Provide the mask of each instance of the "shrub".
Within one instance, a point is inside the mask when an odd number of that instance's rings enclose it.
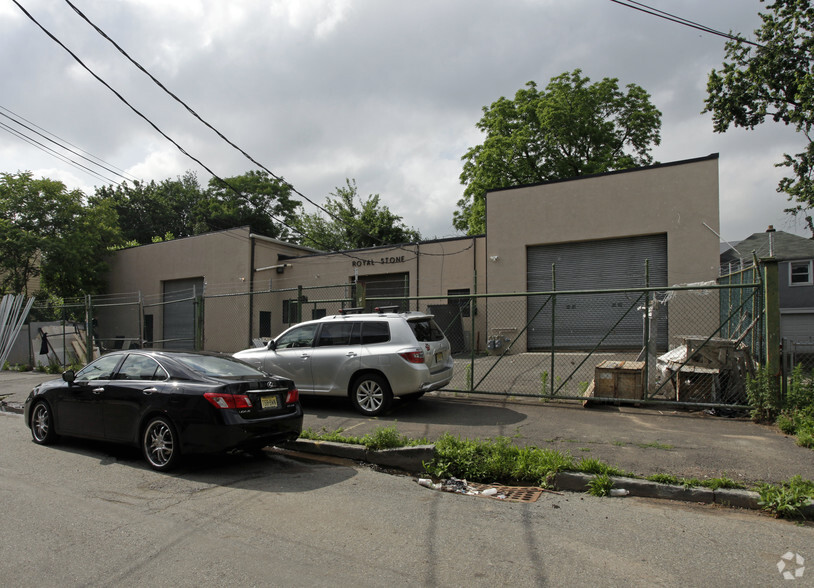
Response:
[[[773,422],[780,411],[779,392],[779,383],[776,378],[770,377],[764,367],[757,370],[755,377],[747,376],[747,396],[749,404],[751,408],[751,418],[756,422]]]

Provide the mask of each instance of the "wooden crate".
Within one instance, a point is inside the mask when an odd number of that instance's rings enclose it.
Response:
[[[595,370],[594,391],[594,397],[633,399],[640,400],[644,398],[644,372],[645,362],[635,361],[621,361],[605,360],[596,366]]]

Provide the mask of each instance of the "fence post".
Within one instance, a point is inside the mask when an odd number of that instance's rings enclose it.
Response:
[[[477,348],[476,347],[476,322],[475,317],[477,305],[477,295],[478,291],[477,284],[477,269],[473,269],[473,297],[469,298],[470,312],[470,358],[469,371],[470,377],[469,388],[469,392],[474,392],[474,372]]]
[[[145,322],[144,305],[144,301],[142,292],[139,289],[138,294],[138,335],[139,339],[138,348],[142,349],[145,347],[144,332]]]
[[[556,315],[556,291],[556,264],[552,264],[552,291],[551,300],[552,304],[551,315],[551,344],[550,381],[550,395],[553,396],[555,387],[554,382],[555,359]]]
[[[193,295],[194,299],[193,303],[194,313],[193,311],[194,329],[194,350],[199,351],[204,349],[204,330],[205,326],[204,321],[204,290],[199,295],[196,291],[196,289],[193,285]]]
[[[778,396],[776,400],[779,407],[781,402],[779,381],[780,375],[780,321],[779,298],[779,280],[778,263],[775,257],[760,259],[763,266],[764,281],[765,327],[765,339],[766,367],[767,375],[776,386]]]
[[[645,293],[644,316],[643,314],[644,322],[643,343],[645,359],[643,378],[643,386],[647,394],[651,393],[651,388],[654,388],[655,379],[651,386],[650,377],[650,372],[653,367],[651,363],[651,347],[652,343],[651,330],[651,292],[647,289]],[[650,270],[649,259],[645,259],[645,287],[650,288]],[[656,370],[653,370],[654,375]]]
[[[93,358],[93,315],[92,300],[90,295],[85,295],[86,332],[86,352],[85,363],[90,363]]]

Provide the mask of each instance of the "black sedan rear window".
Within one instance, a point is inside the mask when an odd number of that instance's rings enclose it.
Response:
[[[234,360],[228,357],[197,355],[184,355],[176,354],[172,357],[177,361],[193,371],[207,376],[216,377],[253,377],[262,378],[266,375],[251,366],[242,362]]]

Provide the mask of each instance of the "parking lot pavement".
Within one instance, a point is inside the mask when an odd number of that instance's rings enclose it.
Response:
[[[61,376],[36,372],[21,372],[2,370],[0,373],[0,409],[9,412],[22,412],[22,408],[25,400],[33,387],[43,382],[58,378]]]
[[[342,430],[345,435],[361,436],[381,426],[395,425],[399,433],[414,438],[426,438],[431,442],[446,433],[469,439],[508,437],[516,444],[555,449],[572,455],[575,459],[594,458],[632,473],[645,476],[657,473],[667,473],[682,477],[709,478],[725,476],[740,482],[782,482],[796,475],[814,481],[814,456],[812,450],[797,446],[794,438],[784,435],[774,427],[756,424],[745,418],[728,418],[712,416],[702,411],[693,412],[662,407],[600,406],[586,409],[579,403],[560,403],[435,392],[413,402],[396,401],[388,414],[375,418],[368,418],[355,413],[346,399],[303,397],[305,413],[304,426],[317,432]],[[34,385],[60,376],[31,372],[0,371],[0,403],[6,412],[21,412],[24,401]]]

